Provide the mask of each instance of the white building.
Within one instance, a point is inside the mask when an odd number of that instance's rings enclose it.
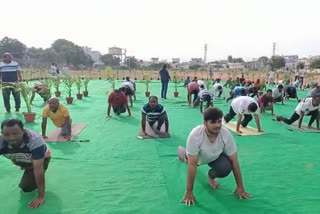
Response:
[[[205,64],[203,60],[201,59],[203,58],[191,58],[190,64],[191,66],[194,65],[204,65]]]
[[[94,62],[98,62],[100,61],[101,53],[98,51],[93,51],[91,48],[87,47],[83,47],[83,49],[87,55],[88,53],[89,57],[90,55],[92,59]]]
[[[284,56],[283,56],[285,60],[285,66],[288,68],[295,68],[297,66],[299,59],[298,55],[286,55]]]
[[[153,57],[152,59],[151,57],[151,62],[155,64],[159,63],[159,58],[157,58]]]
[[[229,68],[230,69],[243,69],[246,67],[241,63],[229,63],[227,64]]]
[[[180,63],[180,58],[172,58],[172,64],[175,64]]]

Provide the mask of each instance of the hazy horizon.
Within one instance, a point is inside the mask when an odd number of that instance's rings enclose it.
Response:
[[[29,47],[37,47],[48,48],[54,40],[62,38],[69,40],[81,46],[87,46],[104,54],[108,52],[109,47],[115,46],[127,49],[127,55],[134,56],[139,59],[148,60],[152,57],[171,60],[171,58],[178,57],[187,62],[191,58],[204,58],[204,43],[208,44],[207,61],[226,59],[229,54],[235,57],[242,57],[246,60],[263,56],[271,57],[273,41],[277,43],[276,53],[280,55],[291,55],[296,54],[300,57],[307,57],[311,55],[320,55],[320,30],[317,22],[320,18],[318,10],[320,3],[315,0],[297,1],[281,0],[283,1],[269,0],[257,1],[249,0],[237,1],[233,0],[217,1],[201,0],[197,1],[185,0],[171,1],[167,0],[159,1],[142,0],[132,1],[127,0],[109,1],[101,1],[95,0],[78,2],[74,0],[64,1],[58,0],[53,2],[45,0],[24,1],[18,0],[7,11],[5,6],[1,12],[1,16],[6,18],[1,25],[0,38],[6,36],[18,39]]]

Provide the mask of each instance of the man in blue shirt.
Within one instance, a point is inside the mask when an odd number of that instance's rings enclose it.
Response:
[[[37,197],[29,203],[29,208],[38,208],[44,203],[45,199],[45,171],[48,167],[49,161],[50,163],[51,153],[45,144],[42,136],[37,133],[27,129],[24,129],[22,121],[18,119],[9,119],[2,122],[1,127],[2,134],[0,137],[0,154],[12,161],[12,163],[20,167],[24,172],[20,182],[19,187],[25,192],[31,192],[37,189],[38,193]]]
[[[172,79],[171,78],[167,69],[167,65],[165,63],[162,67],[162,68],[159,72],[160,77],[162,85],[161,94],[161,98],[167,99],[166,98],[168,86],[168,82]]]
[[[148,133],[147,131],[147,127],[148,125],[148,130],[152,129],[152,130],[155,134],[160,136],[163,137],[169,137],[168,128],[169,130],[169,123],[167,115],[166,110],[161,104],[158,104],[158,98],[155,96],[150,96],[149,98],[149,102],[142,107],[142,119],[141,124],[142,134],[141,132],[142,137],[152,136],[152,133]],[[163,125],[165,125],[165,129],[164,132],[161,130]]]
[[[13,97],[14,97],[16,113],[19,113],[20,105],[21,104],[19,91],[16,90],[14,83],[20,81],[22,81],[22,75],[21,77],[20,67],[18,63],[12,60],[13,58],[11,54],[6,52],[3,56],[4,59],[3,62],[0,62],[0,83],[1,81],[3,83],[3,87],[2,91],[4,104],[6,109],[6,113],[9,114],[11,109],[10,104],[10,94],[12,93]]]

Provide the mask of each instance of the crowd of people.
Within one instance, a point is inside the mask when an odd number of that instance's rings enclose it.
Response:
[[[291,124],[298,120],[297,129],[302,130],[302,121],[305,116],[311,116],[308,128],[319,129],[320,86],[314,85],[305,99],[298,99],[297,90],[303,83],[303,79],[299,78],[292,83],[281,81],[275,82],[274,75],[271,71],[267,82],[259,79],[255,81],[246,80],[243,75],[234,80],[230,78],[223,85],[220,79],[215,79],[210,87],[206,88],[204,81],[193,78],[187,77],[184,83],[187,93],[186,101],[190,107],[199,107],[203,117],[203,124],[195,127],[190,133],[187,139],[186,148],[178,146],[178,156],[180,161],[187,164],[187,180],[186,191],[181,201],[188,205],[196,204],[193,190],[198,165],[209,165],[208,182],[213,189],[221,187],[215,179],[226,177],[232,170],[236,184],[236,188],[234,193],[238,195],[240,199],[252,197],[245,190],[241,174],[235,140],[228,129],[222,125],[228,123],[237,115],[236,132],[237,136],[243,134],[240,128],[246,127],[254,117],[258,132],[262,132],[259,115],[264,116],[268,110],[275,116],[277,121]],[[47,118],[51,119],[54,125],[61,128],[61,135],[69,139],[72,132],[71,128],[72,120],[68,108],[59,102],[58,98],[51,98],[46,85],[36,83],[33,88],[32,101],[36,92],[41,96],[46,104],[42,112],[41,134],[25,128],[21,120],[17,119],[9,119],[2,122],[1,127],[2,134],[0,138],[0,154],[12,160],[14,164],[20,166],[24,171],[19,186],[25,193],[37,189],[38,193],[37,198],[31,201],[29,205],[32,209],[39,207],[45,202],[45,173],[50,163],[51,153],[45,142],[47,130]],[[141,137],[170,137],[167,109],[160,103],[157,96],[150,96],[148,102],[141,107],[141,118],[140,133]],[[116,116],[127,112],[128,117],[132,117],[130,108],[132,108],[136,99],[136,85],[133,79],[126,77],[120,88],[111,92],[108,98],[107,117],[111,118],[111,108]],[[6,53],[3,60],[0,64],[0,78],[3,84],[11,84],[22,79],[19,64],[13,60],[11,54]],[[275,106],[279,101],[282,105],[291,98],[297,99],[298,103],[291,118],[275,115]],[[10,113],[10,92],[14,94],[16,113],[20,108],[20,96],[18,92],[6,88],[2,90],[6,113]],[[161,91],[161,99],[167,99],[168,82],[172,80],[165,64],[159,73],[162,86]],[[220,109],[214,106],[214,101],[220,99],[227,103],[231,101],[229,111],[224,114]],[[266,89],[267,83],[272,89]],[[316,120],[316,127],[311,126]]]

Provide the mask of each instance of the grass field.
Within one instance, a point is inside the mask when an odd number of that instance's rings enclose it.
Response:
[[[240,200],[232,193],[236,186],[232,173],[226,178],[217,180],[222,187],[218,190],[210,190],[207,180],[208,165],[199,167],[194,189],[197,206],[189,207],[179,203],[184,194],[186,185],[186,165],[179,162],[177,158],[177,146],[185,146],[189,132],[203,121],[199,110],[186,106],[186,88],[179,88],[180,94],[178,98],[173,97],[173,84],[169,84],[168,99],[159,101],[166,107],[169,116],[171,139],[136,140],[139,131],[141,114],[139,109],[148,99],[144,96],[145,84],[137,83],[137,99],[132,110],[133,118],[126,118],[127,114],[106,119],[107,93],[111,91],[107,81],[94,79],[89,86],[89,97],[79,100],[68,106],[74,123],[89,123],[77,139],[90,139],[90,142],[49,143],[52,154],[52,159],[46,174],[46,203],[36,211],[27,208],[28,202],[36,196],[36,192],[25,194],[20,191],[18,184],[22,175],[22,171],[5,158],[1,158],[0,188],[0,214],[26,214],[31,213],[62,214],[147,213],[193,213],[214,213],[218,214],[237,213],[278,213],[319,213],[320,187],[318,183],[320,179],[319,154],[320,149],[319,134],[302,133],[295,130],[291,131],[285,126],[274,122],[269,112],[261,118],[262,129],[269,133],[261,136],[235,137],[246,191],[254,196],[248,200]],[[36,123],[26,124],[27,128],[40,132],[42,103],[42,99],[37,95],[33,108],[37,115]],[[275,113],[290,117],[298,101],[292,100],[283,105],[279,104],[275,105]],[[160,95],[160,83],[156,81],[151,84],[151,95]],[[215,106],[221,108],[225,114],[230,106],[221,101],[216,101]],[[11,117],[18,117],[22,119],[22,115],[6,115],[0,114],[1,121]],[[65,104],[66,92],[62,90],[61,104]],[[50,121],[47,130],[53,130],[54,127]],[[298,91],[302,98],[308,91]],[[1,98],[0,105],[5,112]],[[250,125],[255,127],[253,120]]]

